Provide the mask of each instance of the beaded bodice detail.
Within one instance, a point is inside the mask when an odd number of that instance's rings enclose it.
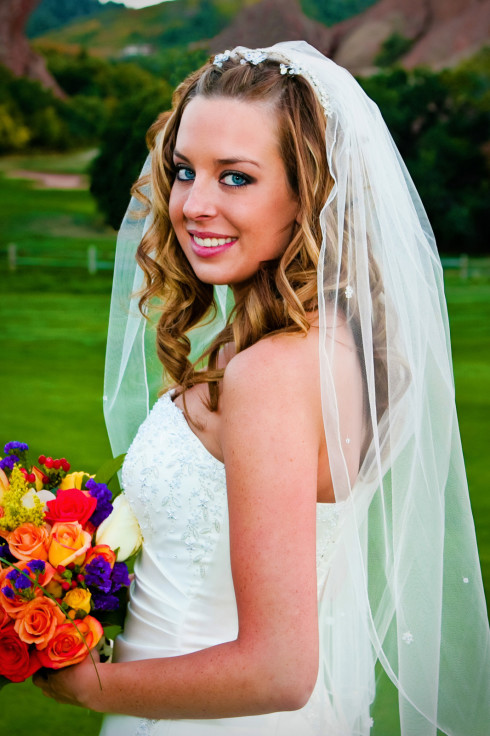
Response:
[[[155,404],[146,421],[141,427],[128,453],[123,467],[122,480],[131,505],[139,521],[146,545],[158,546],[157,557],[163,559],[169,542],[173,541],[172,559],[188,562],[196,574],[204,576],[216,539],[220,532],[227,506],[225,470],[224,465],[208,452],[190,428],[181,410],[173,403],[171,394],[167,393]]]

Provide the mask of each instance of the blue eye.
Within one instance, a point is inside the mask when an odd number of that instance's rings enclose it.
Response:
[[[251,179],[243,174],[236,172],[230,172],[223,175],[220,181],[226,185],[226,186],[237,187],[245,186],[251,182]]]
[[[191,181],[195,179],[195,174],[193,170],[185,166],[177,166],[176,179],[180,181]]]

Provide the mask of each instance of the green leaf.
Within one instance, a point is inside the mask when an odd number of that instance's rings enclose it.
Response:
[[[128,573],[131,574],[134,572],[134,566],[135,562],[139,555],[141,550],[141,548],[140,548],[132,555],[126,559],[124,561],[128,569]]]
[[[125,456],[125,452],[115,458],[106,461],[99,469],[96,473],[94,480],[98,483],[104,483],[108,486],[110,483],[113,495],[113,499],[122,492],[117,479],[117,473],[122,466]]]
[[[123,630],[121,625],[116,624],[112,624],[104,627],[104,633],[105,637],[111,640],[114,640],[119,633]]]
[[[4,676],[0,675],[0,690],[5,686],[13,682]]]

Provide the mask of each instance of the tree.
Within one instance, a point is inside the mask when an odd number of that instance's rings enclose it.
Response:
[[[147,130],[161,112],[171,106],[171,88],[164,83],[160,83],[127,100],[123,100],[117,105],[102,137],[99,155],[95,159],[91,168],[91,191],[95,198],[108,223],[118,230],[129,201],[129,195],[131,187],[138,177],[147,154],[145,139]]]
[[[462,69],[435,73],[422,68],[409,72],[399,68],[360,81],[367,92],[377,103],[413,178],[434,229],[440,251],[444,253],[487,253],[488,247],[485,219],[490,185],[489,168],[485,156],[490,119],[490,101],[488,72],[483,64],[480,71]]]

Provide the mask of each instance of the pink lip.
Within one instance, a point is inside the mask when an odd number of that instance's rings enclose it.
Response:
[[[203,232],[191,230],[188,230],[189,234],[193,236],[196,236],[203,239],[206,238],[223,238],[234,237],[225,234],[221,234],[210,232]]]
[[[223,245],[206,247],[198,245],[195,241],[194,236],[195,235],[200,238],[209,238],[213,237],[218,238],[229,237],[221,235],[208,233],[188,232],[191,236],[191,244],[193,252],[199,257],[206,258],[216,256],[231,248],[236,243],[237,239]]]

